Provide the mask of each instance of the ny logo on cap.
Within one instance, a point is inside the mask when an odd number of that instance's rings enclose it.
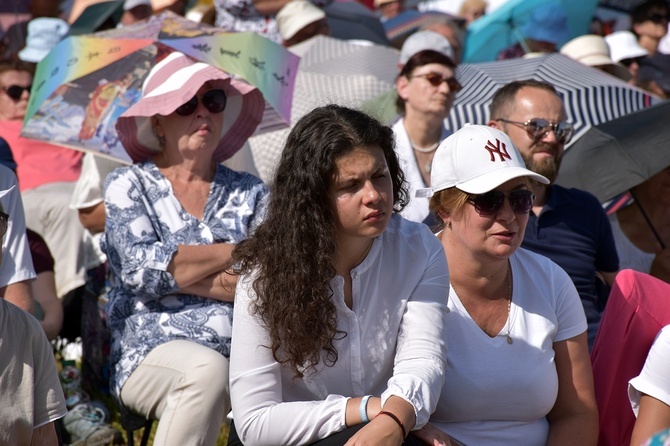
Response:
[[[498,154],[501,162],[505,161],[505,157],[506,158],[511,160],[511,156],[507,152],[505,143],[496,138],[495,140],[496,144],[495,145],[489,140],[484,148],[489,152],[491,157],[490,161],[495,163],[495,155],[493,154]]]

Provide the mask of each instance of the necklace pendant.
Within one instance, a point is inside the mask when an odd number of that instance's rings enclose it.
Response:
[[[425,165],[425,169],[427,173],[430,173],[431,172],[432,162],[427,162]]]
[[[506,335],[506,342],[510,345],[514,344],[513,343],[513,339],[508,335],[510,334]]]

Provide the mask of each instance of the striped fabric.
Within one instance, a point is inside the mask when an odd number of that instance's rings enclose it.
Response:
[[[574,142],[591,127],[641,109],[661,100],[640,89],[629,85],[617,78],[594,68],[586,66],[557,53],[540,57],[473,64],[463,64],[458,67],[456,74],[458,79],[465,88],[457,94],[455,102],[447,121],[447,128],[455,131],[466,123],[486,124],[490,116],[489,107],[495,92],[502,86],[514,80],[533,79],[545,81],[555,86],[565,103],[568,120],[575,125]]]

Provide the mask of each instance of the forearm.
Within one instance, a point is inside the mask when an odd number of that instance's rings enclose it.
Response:
[[[254,6],[260,15],[274,15],[285,5],[290,1],[288,0],[254,0]]]
[[[44,425],[33,430],[33,433],[31,441],[30,446],[57,446],[59,443],[54,424],[55,423],[51,422]]]
[[[223,271],[209,276],[201,280],[179,290],[179,294],[191,294],[226,302],[234,302],[235,290],[238,276]]]
[[[104,202],[101,202],[96,205],[86,208],[78,209],[79,220],[86,229],[93,234],[95,234],[104,231],[105,227],[105,211]]]
[[[231,255],[234,245],[225,243],[217,243],[210,245],[180,245],[171,260],[168,266],[168,272],[172,274],[177,285],[182,290],[206,278],[222,271],[228,270],[231,265]]]
[[[561,445],[588,446],[593,446],[597,444],[598,434],[598,418],[597,411],[583,411],[585,412],[575,413],[565,417],[554,419],[549,422],[550,426],[548,438],[547,442],[547,446]]]

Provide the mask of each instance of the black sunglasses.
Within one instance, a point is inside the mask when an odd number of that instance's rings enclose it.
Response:
[[[468,196],[468,201],[472,202],[477,213],[483,216],[491,216],[499,212],[503,205],[506,195],[501,191],[495,190],[482,194]],[[512,211],[517,214],[525,214],[529,213],[533,205],[534,195],[530,190],[524,189],[511,191],[508,196],[507,195]]]
[[[653,13],[648,15],[648,19],[651,21],[656,24],[668,23],[669,19],[668,15],[660,13]]]
[[[643,58],[644,57],[635,57],[633,58],[628,58],[620,60],[620,63],[626,67],[630,67],[633,63],[637,63],[639,65]]]
[[[437,73],[427,73],[429,74],[411,76],[418,78],[425,78],[432,86],[437,87],[444,82],[446,82],[450,90],[454,92],[459,92],[462,88],[462,86],[455,77],[446,78]]]
[[[212,89],[202,95],[201,100],[204,107],[211,113],[220,113],[225,109],[227,101],[227,97],[224,91],[220,89]],[[182,105],[175,110],[176,113],[181,116],[188,116],[194,113],[198,106],[198,96],[194,96],[191,100]]]
[[[536,140],[540,139],[546,136],[550,131],[554,132],[557,142],[565,144],[569,143],[574,133],[574,128],[572,124],[566,121],[552,123],[545,119],[539,118],[534,118],[525,122],[521,122],[502,119],[497,119],[500,121],[524,127],[527,133],[531,139]]]
[[[8,221],[9,217],[8,213],[0,212],[0,238],[4,237],[7,231],[8,227]]]
[[[15,101],[18,101],[22,95],[24,90],[30,93],[32,85],[26,87],[17,85],[12,85],[8,87],[2,87],[2,89],[9,97]]]

